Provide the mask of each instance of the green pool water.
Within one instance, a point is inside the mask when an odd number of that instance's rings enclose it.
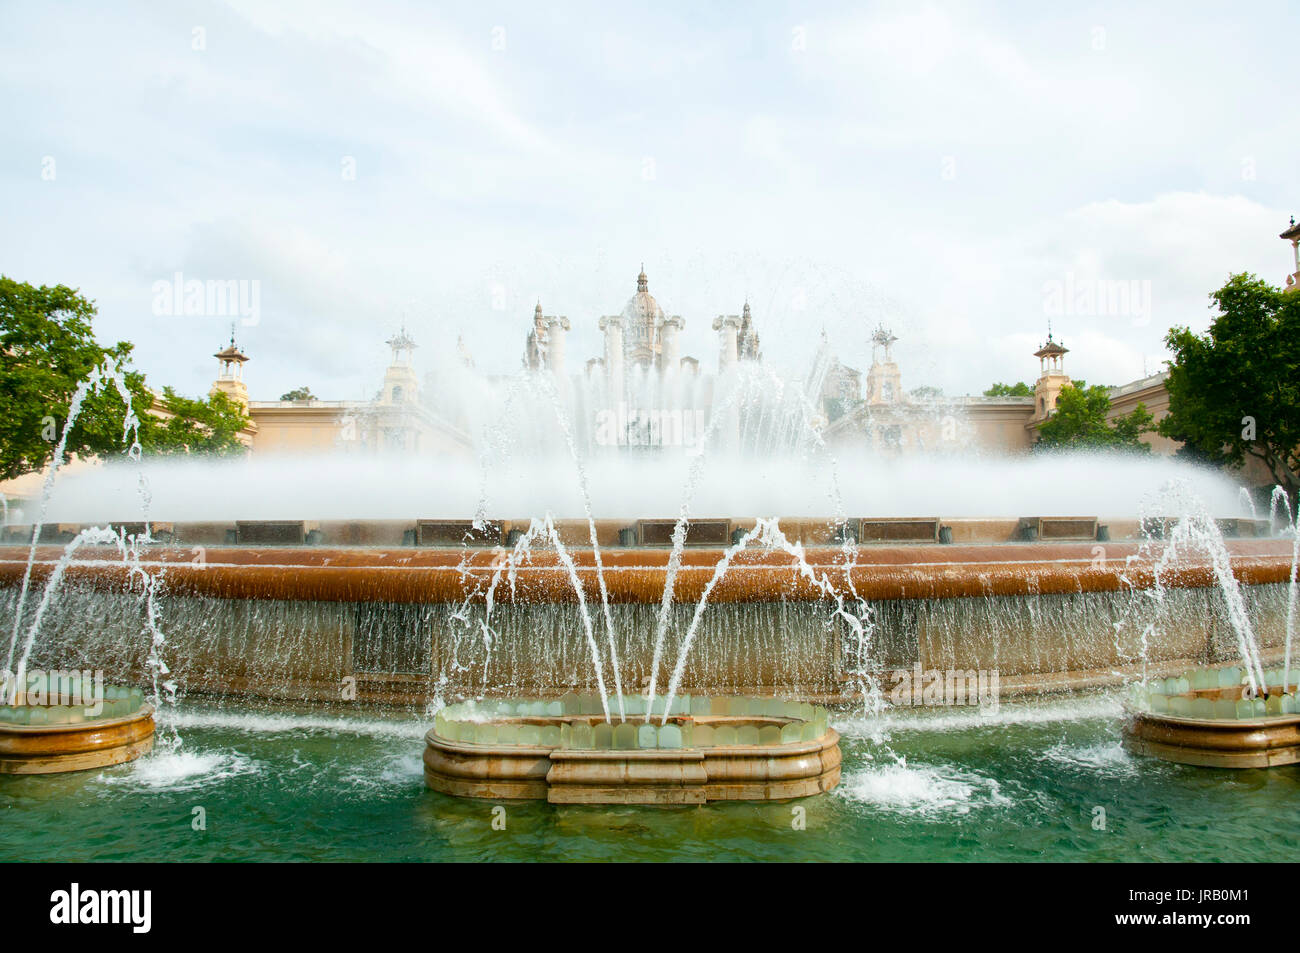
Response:
[[[216,861],[753,860],[890,861],[900,860],[1291,861],[1300,847],[1294,815],[1300,800],[1300,767],[1230,772],[1187,767],[1129,755],[1120,747],[1118,693],[1003,705],[995,716],[968,709],[912,711],[871,721],[837,712],[833,722],[843,735],[844,779],[833,793],[790,803],[663,808],[560,807],[534,802],[484,802],[455,799],[426,790],[421,773],[422,737],[431,720],[409,714],[345,714],[186,702],[175,718],[183,746],[107,770],[43,777],[0,777],[0,861],[212,860]]]

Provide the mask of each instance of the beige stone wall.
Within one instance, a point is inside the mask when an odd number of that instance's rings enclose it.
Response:
[[[1005,453],[1023,452],[1029,449],[1031,442],[1029,424],[1033,414],[1033,404],[1029,398],[1022,403],[968,403],[964,409],[971,445],[979,449]]]
[[[386,430],[401,430],[404,446],[395,449],[442,458],[470,458],[473,451],[467,435],[435,419],[415,406],[401,407],[368,402],[316,401],[293,402],[252,402],[249,412],[256,429],[251,443],[254,453],[299,453],[347,451],[366,447],[372,449],[388,446]]]
[[[1113,389],[1111,393],[1111,408],[1106,420],[1113,422],[1116,418],[1129,414],[1141,403],[1151,413],[1157,423],[1169,413],[1169,396],[1164,384],[1164,375],[1162,374]],[[1182,444],[1155,433],[1149,433],[1142,436],[1142,441],[1152,447],[1153,453],[1170,457]]]
[[[356,413],[357,405],[347,402],[255,402],[250,405],[250,415],[257,428],[252,445],[254,453],[279,452],[293,453],[327,451],[339,448],[345,415]]]

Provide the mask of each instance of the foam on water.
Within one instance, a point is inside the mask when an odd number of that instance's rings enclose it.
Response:
[[[399,794],[411,789],[423,789],[423,756],[418,749],[389,757],[377,765],[364,765],[343,773],[338,779],[343,786],[338,790],[356,795],[377,796]]]
[[[254,759],[235,751],[171,750],[160,749],[128,764],[123,769],[107,771],[97,779],[98,783],[142,787],[147,789],[177,791],[215,785],[229,779],[259,772],[261,768]]]
[[[836,790],[841,797],[885,811],[907,816],[934,817],[948,815],[965,815],[978,808],[1011,806],[1014,802],[1003,793],[997,780],[950,765],[910,765],[903,757],[894,762],[871,765],[845,774]]]
[[[877,717],[833,718],[834,727],[845,738],[877,738],[880,732],[961,732],[984,727],[1045,724],[1115,718],[1123,714],[1121,695],[1109,693],[1090,694],[1011,703],[1003,702],[997,708],[984,711],[975,707],[929,708],[887,708]]]
[[[1105,777],[1124,777],[1137,775],[1138,765],[1135,759],[1127,752],[1119,741],[1112,741],[1083,745],[1058,744],[1045,751],[1043,756],[1047,759],[1068,768],[1083,770],[1095,775]]]
[[[326,714],[260,713],[183,709],[177,709],[167,720],[179,729],[192,728],[214,728],[261,734],[340,733],[380,738],[419,739],[428,731],[432,721],[421,718],[407,718],[389,714],[381,716],[331,716]]]

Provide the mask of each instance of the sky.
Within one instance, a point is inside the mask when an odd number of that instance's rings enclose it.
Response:
[[[100,340],[130,340],[151,385],[205,394],[233,319],[252,399],[265,401],[299,385],[328,400],[373,398],[389,355],[384,343],[404,322],[428,371],[456,352],[458,338],[485,374],[517,372],[534,305],[570,318],[569,368],[601,353],[597,318],[622,310],[643,264],[661,306],[685,319],[682,351],[716,367],[714,317],[751,303],[767,362],[790,374],[805,371],[823,332],[846,364],[866,367],[876,325],[893,330],[905,388],[935,386],[952,396],[1038,375],[1034,352],[1049,330],[1070,349],[1065,370],[1092,383],[1120,384],[1161,369],[1170,325],[1208,326],[1210,292],[1243,270],[1280,285],[1291,268],[1291,249],[1277,237],[1300,207],[1293,43],[1300,24],[1295,3],[1223,4],[862,4],[526,4],[179,2],[164,4],[0,4],[0,274],[37,284],[70,284],[98,303]],[[241,281],[246,307],[167,313],[178,273],[183,282]]]

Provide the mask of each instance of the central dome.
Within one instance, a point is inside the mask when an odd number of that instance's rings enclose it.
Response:
[[[624,332],[624,359],[627,367],[655,365],[662,348],[660,330],[664,323],[664,313],[654,297],[649,293],[647,277],[643,268],[638,277],[636,294],[631,297],[622,312]]]
[[[653,295],[648,292],[648,279],[643,269],[638,277],[636,294],[631,297],[623,310],[622,315],[630,325],[642,324],[654,327],[663,322],[664,314]]]

